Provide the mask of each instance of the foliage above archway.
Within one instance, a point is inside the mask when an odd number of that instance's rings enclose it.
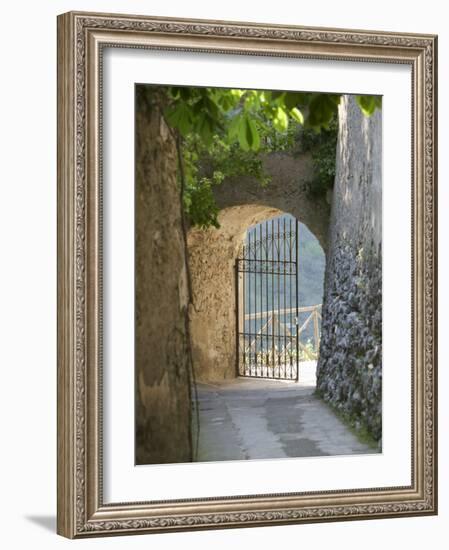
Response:
[[[300,92],[188,87],[166,87],[167,103],[164,113],[167,123],[177,132],[180,160],[183,165],[182,176],[184,207],[192,224],[203,227],[218,226],[217,209],[214,199],[212,189],[227,177],[241,175],[252,175],[265,186],[269,180],[263,169],[261,158],[262,154],[291,148],[300,131],[316,134],[324,132],[324,137],[331,136],[330,148],[334,147],[336,115],[341,98],[340,94]],[[357,103],[364,114],[369,117],[381,104],[380,96],[356,96]],[[327,180],[333,176],[333,164],[328,159],[319,178],[310,183],[319,192],[323,186],[323,174]]]

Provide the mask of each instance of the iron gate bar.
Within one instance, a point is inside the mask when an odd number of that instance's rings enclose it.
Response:
[[[237,339],[237,374],[244,376],[297,380],[299,373],[298,365],[299,359],[298,338],[300,334],[298,306],[298,222],[292,224],[292,218],[278,217],[249,229],[241,254],[236,261]],[[295,314],[295,324],[291,321]]]
[[[281,326],[282,326],[283,336],[282,361],[284,370],[284,376],[288,377],[287,376],[287,364],[286,355],[287,337],[286,330],[287,332],[286,321],[286,316],[285,311],[281,313],[282,317],[282,321]],[[282,300],[281,307],[285,310],[287,305],[286,298],[286,275],[284,270],[282,281]],[[287,239],[282,239],[282,249],[283,247],[282,255],[284,262],[286,257],[286,243]],[[285,216],[282,220],[283,230],[283,234],[286,235],[286,231]]]
[[[249,290],[248,299],[248,308],[251,309],[251,299],[252,295],[251,290],[251,284],[252,276],[248,277]],[[248,254],[250,254],[252,249],[251,246],[251,233],[250,231],[248,238],[249,236],[249,245]],[[248,357],[250,366],[252,364],[251,349],[249,351],[249,357]],[[251,333],[251,321],[250,319],[249,326],[249,330]]]
[[[300,335],[299,330],[299,289],[298,274],[295,278],[296,284],[296,321],[295,319],[296,325],[296,363],[297,369],[296,380],[299,381],[299,339]],[[296,230],[296,254],[297,268],[298,270],[299,252],[299,224],[298,220],[295,220]]]
[[[290,351],[290,375],[292,375],[293,369],[292,353]],[[289,302],[291,305],[292,301],[292,286],[290,283],[289,288]],[[289,249],[289,260],[291,263],[292,259],[292,246],[290,246]],[[292,220],[290,217],[289,222],[289,231],[291,235],[292,229]],[[292,326],[291,319],[291,313],[290,316],[290,327]],[[297,337],[299,337],[299,334],[297,334]],[[298,275],[296,275],[297,279]],[[298,376],[297,374],[297,378],[298,380]],[[290,333],[291,335],[291,330]]]
[[[263,311],[263,292],[262,294],[263,272],[259,281],[260,297],[260,310]],[[259,235],[260,243],[264,242],[263,241],[262,236],[262,224],[260,224],[259,227]],[[261,375],[262,375],[263,366],[262,357],[261,355],[260,365]],[[261,344],[263,344],[262,339],[263,341],[263,336],[261,333],[260,337],[261,341]],[[261,325],[263,323],[263,319],[262,318],[262,322]],[[262,346],[261,347],[263,350]]]
[[[271,329],[271,355],[273,366],[273,373],[275,373],[275,341],[274,334],[275,326],[272,322]],[[271,221],[271,258],[273,261],[273,250],[274,228],[274,218]],[[271,277],[272,301],[271,306],[273,312],[274,310],[274,277],[272,272]]]
[[[296,263],[293,261],[273,260],[269,260],[249,259],[251,258],[244,259],[240,258],[241,265],[240,270],[241,272],[254,273],[262,273],[282,275],[284,272],[288,275],[294,275],[296,270]],[[278,269],[269,269],[265,266],[268,261],[268,265],[273,264],[274,266],[278,266]],[[259,269],[257,269],[257,265],[263,266]]]
[[[277,309],[278,309],[276,317],[277,325],[277,335],[276,333],[277,341],[276,354],[278,359],[279,375],[280,377],[281,371],[281,356],[279,355],[280,341],[279,342],[280,330],[281,328],[279,324],[279,300],[280,296],[279,287],[279,277],[276,277],[277,289],[276,301],[277,303]],[[279,217],[277,220],[277,240],[275,238],[277,259],[280,260],[280,253],[279,230]]]
[[[266,340],[265,338],[266,346],[265,345],[266,353],[266,374],[268,375],[270,364],[270,360],[268,352],[269,343],[268,326],[266,332]],[[269,313],[268,315],[269,305],[269,299],[268,284],[269,276],[270,275],[266,274],[265,281],[266,306],[267,314],[267,323],[268,325]],[[265,221],[265,239],[267,243],[265,247],[265,257],[266,265],[268,266],[269,257],[268,250],[268,221]]]

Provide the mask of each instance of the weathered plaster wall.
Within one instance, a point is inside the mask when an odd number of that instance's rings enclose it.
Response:
[[[196,377],[203,381],[215,381],[236,377],[236,366],[235,259],[248,227],[284,212],[291,214],[308,226],[317,237],[324,249],[326,248],[330,208],[325,198],[310,198],[306,185],[313,175],[310,155],[305,154],[294,157],[284,153],[274,153],[264,159],[264,168],[271,177],[271,182],[264,189],[254,178],[244,177],[226,180],[214,190],[216,200],[221,209],[219,215],[220,229],[213,228],[206,230],[192,228],[189,232],[188,239],[190,272],[192,277],[193,307],[190,316],[194,365]]]
[[[136,125],[135,236],[135,361],[136,393],[136,464],[191,461],[189,360],[188,347],[188,295],[183,234],[181,230],[179,190],[176,179],[177,156],[175,143],[161,115],[160,107],[161,99],[152,88],[137,87]]]
[[[369,118],[363,116],[352,98],[345,96],[340,107],[336,173],[331,216],[325,282],[321,345],[317,373],[317,390],[325,400],[350,417],[360,426],[365,426],[375,439],[381,439],[382,351],[382,282],[381,249],[382,214],[381,201],[382,196],[381,163],[381,111],[377,112]]]
[[[266,155],[263,159],[263,168],[272,180],[263,188],[255,178],[247,177],[230,178],[214,188],[214,195],[219,208],[227,208],[231,206],[250,205],[258,205],[277,209],[283,212],[291,214],[307,226],[317,238],[324,251],[327,249],[327,243],[330,213],[330,206],[326,198],[313,196],[309,192],[308,184],[313,176],[313,170],[311,154],[307,153],[293,155],[286,152],[274,152]]]
[[[188,235],[189,259],[193,296],[193,307],[190,314],[190,322],[194,368],[196,379],[203,381],[217,381],[236,377],[236,359],[235,262],[239,248],[244,238],[247,227],[279,214],[279,210],[256,205],[246,205],[227,208],[219,212],[220,229],[211,228],[206,230],[192,228]]]

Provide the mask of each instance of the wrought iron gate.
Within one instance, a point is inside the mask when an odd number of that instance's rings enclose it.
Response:
[[[300,347],[299,336],[298,277],[298,259],[299,255],[298,232],[298,220],[286,215],[259,224],[248,230],[246,240],[236,261],[237,347],[237,375],[251,377],[298,380],[299,372],[298,364]]]

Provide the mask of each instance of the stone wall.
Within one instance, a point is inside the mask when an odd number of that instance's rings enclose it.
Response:
[[[230,178],[214,188],[214,196],[218,206],[223,209],[233,206],[255,205],[273,208],[285,213],[289,213],[306,225],[319,241],[322,247],[326,252],[329,226],[330,205],[326,197],[311,196],[309,185],[313,177],[313,169],[311,153],[306,153],[272,152],[262,157],[263,169],[272,180],[263,188],[256,179],[250,176]]]
[[[322,332],[319,363],[317,370],[317,391],[325,400],[354,421],[357,427],[365,427],[376,440],[380,441],[382,430],[381,416],[382,400],[382,282],[381,247],[382,218],[381,141],[381,111],[368,118],[362,115],[353,98],[344,95],[340,108],[336,174],[331,215],[324,293]]]
[[[135,229],[135,359],[136,407],[136,464],[183,462],[192,460],[191,437],[190,370],[188,328],[188,295],[186,271],[185,245],[182,231],[179,189],[176,177],[177,162],[176,145],[161,115],[162,98],[154,88],[141,86],[137,88],[136,129]]]

